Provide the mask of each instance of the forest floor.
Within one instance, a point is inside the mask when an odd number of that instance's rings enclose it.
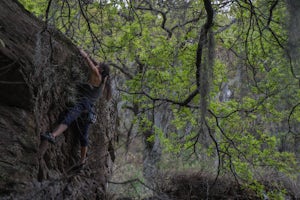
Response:
[[[274,188],[275,176],[270,174],[264,179],[265,190],[262,194],[262,196],[258,196],[255,191],[244,187],[235,181],[234,177],[226,175],[217,177],[219,178],[215,183],[216,173],[212,169],[213,163],[205,162],[192,162],[188,163],[181,159],[175,159],[167,156],[161,159],[160,170],[152,184],[147,182],[143,176],[143,143],[137,138],[130,143],[128,151],[121,145],[116,151],[116,160],[114,164],[114,168],[108,190],[114,197],[113,199],[123,200],[138,199],[150,200],[151,199],[177,200],[194,199],[194,200],[201,199],[265,199],[272,194],[273,198],[268,199],[280,199],[280,196],[286,199],[296,199],[299,194],[297,194],[297,186],[294,182],[287,179],[285,186],[289,188],[281,193],[271,193],[279,188]]]

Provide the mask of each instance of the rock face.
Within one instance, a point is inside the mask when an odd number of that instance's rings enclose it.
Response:
[[[72,127],[59,137],[56,145],[40,142],[40,133],[54,128],[61,112],[73,101],[76,94],[76,82],[85,81],[87,75],[86,64],[79,55],[78,49],[66,38],[53,28],[47,26],[28,12],[15,0],[0,0],[0,139],[0,199],[105,199],[105,187],[113,161],[113,150],[112,145],[116,124],[116,108],[113,101],[107,102],[103,100],[97,104],[98,118],[97,123],[90,129],[90,142],[87,165],[80,173],[70,169],[79,159],[79,148],[78,136],[72,131]]]

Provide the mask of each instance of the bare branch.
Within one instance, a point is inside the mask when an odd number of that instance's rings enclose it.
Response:
[[[174,104],[177,105],[192,108],[199,108],[199,106],[197,106],[189,105],[189,104],[197,94],[199,94],[198,90],[197,89],[192,92],[184,101],[177,101],[166,98],[161,98],[153,97],[144,91],[138,92],[129,92],[122,89],[119,89],[119,90],[128,94],[135,95],[143,95],[150,99],[150,100],[155,101],[161,101]]]
[[[161,24],[161,28],[166,31],[168,35],[167,38],[171,38],[172,36],[172,31],[166,27],[167,16],[166,16],[168,12],[164,12],[160,10],[156,9],[151,6],[151,4],[149,4],[149,8],[145,7],[135,7],[135,9],[141,10],[152,11],[158,13],[162,16],[163,19]]]
[[[268,21],[267,24],[268,28],[272,20],[273,15],[273,11],[277,5],[279,1],[280,0],[275,0],[270,8]]]
[[[289,131],[287,132],[291,133],[295,133],[292,131],[291,119],[293,114],[297,108],[298,107],[300,106],[300,103],[298,103],[294,106],[293,106],[292,110],[291,110],[289,115],[288,118],[288,123]]]
[[[52,1],[53,0],[49,0],[48,3],[46,10],[45,17],[46,15],[45,26],[45,31],[48,27],[48,22],[49,18],[48,20],[49,16],[49,13]]]
[[[125,75],[128,77],[126,78],[133,79],[133,75],[130,74],[127,68],[127,71],[124,66],[122,67],[113,62],[109,62],[107,63],[117,69]]]

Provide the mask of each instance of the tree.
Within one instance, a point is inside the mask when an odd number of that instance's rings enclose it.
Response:
[[[300,39],[299,34],[295,34],[299,31],[300,19],[299,13],[296,11],[300,9],[300,5],[298,1],[288,0],[287,3],[287,7],[289,12],[289,16],[288,41],[288,45],[287,49],[290,61],[290,63],[291,71],[295,79],[299,80],[299,53],[300,53],[299,49],[300,43],[299,45]],[[291,111],[288,118],[289,130],[290,133],[293,133],[294,139],[294,148],[298,164],[300,163],[300,150],[299,145],[300,141],[299,130],[297,125],[299,121],[300,120],[295,117],[297,115],[299,103],[294,103],[294,106]],[[298,177],[298,183],[299,181],[299,175]]]

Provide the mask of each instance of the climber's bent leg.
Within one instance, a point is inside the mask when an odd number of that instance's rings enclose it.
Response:
[[[56,137],[62,134],[68,127],[68,125],[64,124],[59,124],[58,126],[52,134],[53,137]]]
[[[76,125],[78,126],[76,127],[79,134],[79,138],[81,146],[81,155],[80,164],[85,164],[89,141],[88,138],[88,132],[90,125],[86,120],[78,119]]]
[[[88,147],[86,146],[82,146],[81,149],[81,155],[80,164],[85,164],[86,160],[87,151]]]
[[[88,105],[86,101],[86,100],[83,99],[83,100],[70,109],[65,116],[63,120],[59,125],[54,131],[52,134],[54,138],[60,135],[69,127],[71,123],[77,119],[83,111],[87,109]]]

